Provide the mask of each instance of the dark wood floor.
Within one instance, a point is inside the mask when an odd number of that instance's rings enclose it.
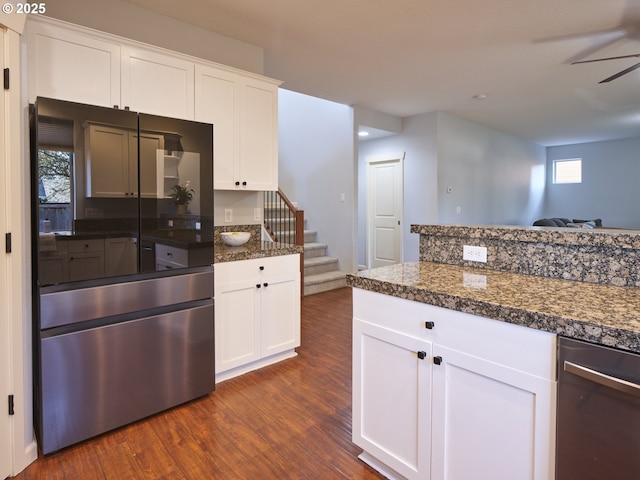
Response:
[[[302,298],[302,341],[296,357],[218,384],[215,392],[205,397],[66,449],[37,461],[15,478],[22,480],[45,479],[83,480],[100,479],[314,479],[376,479],[383,478],[356,458],[361,451],[351,443],[351,288],[345,288]]]

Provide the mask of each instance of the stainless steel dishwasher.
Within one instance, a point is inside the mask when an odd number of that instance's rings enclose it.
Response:
[[[561,337],[559,343],[557,459],[556,480],[636,480],[640,478],[640,355]]]

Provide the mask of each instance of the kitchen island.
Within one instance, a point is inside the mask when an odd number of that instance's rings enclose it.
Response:
[[[461,266],[419,261],[389,266],[361,272],[347,277],[347,284],[353,287],[472,314],[604,345],[640,353],[640,289],[588,283]]]
[[[347,284],[354,287],[353,394],[353,442],[363,448],[362,459],[391,478],[407,479],[526,478],[545,480],[555,478],[555,436],[557,380],[557,335],[565,336],[640,354],[639,234],[628,231],[577,231],[549,228],[412,225],[412,232],[420,234],[420,260],[361,272],[347,276]],[[486,262],[473,262],[463,259],[463,246],[485,247]]]

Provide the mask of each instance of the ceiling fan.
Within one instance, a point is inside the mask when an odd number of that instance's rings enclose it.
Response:
[[[610,60],[629,58],[640,58],[640,54],[632,54],[628,55],[609,57],[590,60],[576,61],[571,63],[572,65],[576,64],[596,62]],[[621,71],[597,83],[601,84],[609,82],[640,68],[640,63],[636,63],[636,64]]]

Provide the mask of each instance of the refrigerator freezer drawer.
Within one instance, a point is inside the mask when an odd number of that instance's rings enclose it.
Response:
[[[198,302],[191,308],[63,335],[41,339],[41,366],[42,370],[41,399],[40,442],[43,453],[48,453],[206,394],[214,390],[214,313],[212,300]]]
[[[40,326],[42,330],[81,322],[140,311],[213,297],[213,269],[209,267],[196,272],[141,280],[136,278],[130,281],[54,292],[42,294],[40,298]]]

